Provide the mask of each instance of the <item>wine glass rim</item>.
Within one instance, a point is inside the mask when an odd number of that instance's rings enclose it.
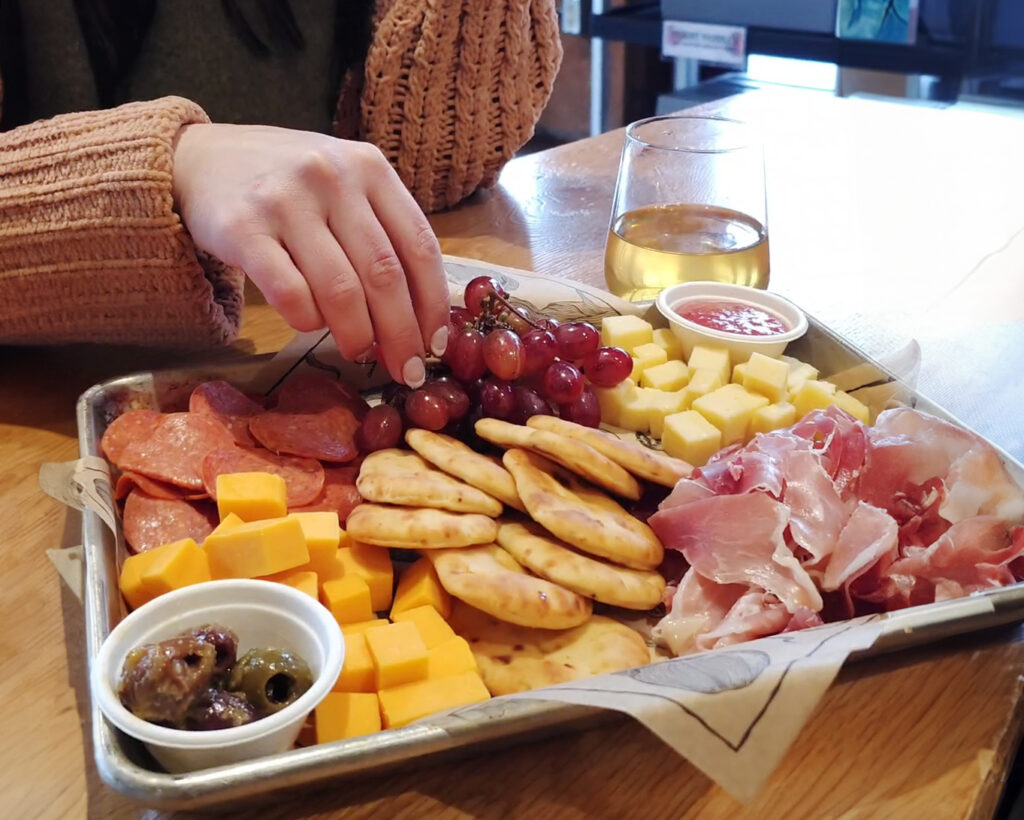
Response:
[[[756,141],[753,135],[753,126],[747,121],[718,115],[677,113],[653,116],[630,123],[626,128],[626,138],[644,147],[687,154],[724,154],[751,147]],[[726,123],[730,126],[736,126],[747,138],[730,142],[724,147],[704,148],[681,145],[639,136],[640,130],[652,124],[679,121]]]

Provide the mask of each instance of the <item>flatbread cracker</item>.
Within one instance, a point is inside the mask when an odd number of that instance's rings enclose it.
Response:
[[[634,475],[672,489],[680,479],[689,477],[694,469],[688,462],[646,447],[635,441],[628,441],[608,432],[588,427],[558,417],[535,415],[526,422],[532,428],[565,435],[583,442],[618,464]]]
[[[358,541],[379,546],[425,550],[462,547],[493,542],[497,534],[497,523],[491,518],[480,514],[460,513],[428,508],[413,508],[363,503],[352,510],[346,523],[346,531],[350,537]]]
[[[580,625],[592,615],[592,605],[590,600],[562,587],[527,573],[510,555],[495,544],[489,545],[425,553],[436,571],[441,584],[450,595],[504,621],[522,626],[550,629],[566,629]]]
[[[362,497],[367,501],[415,507],[431,507],[455,512],[476,513],[495,517],[501,514],[502,504],[494,497],[434,467],[415,453],[392,448],[377,451],[366,456],[360,468],[356,485]]]
[[[540,577],[602,603],[635,610],[649,610],[660,603],[666,586],[664,577],[658,571],[638,570],[621,567],[579,553],[554,537],[534,521],[499,521],[498,544],[520,564]]]
[[[524,450],[513,448],[505,452],[503,462],[515,479],[518,491],[532,518],[561,540],[585,552],[635,569],[652,570],[660,564],[664,554],[663,546],[649,526],[638,520],[611,499],[601,503],[585,499],[558,481],[554,476],[555,471],[550,462]]]
[[[405,434],[405,440],[421,457],[443,471],[458,478],[507,505],[522,512],[526,511],[516,490],[514,480],[498,459],[478,453],[461,441],[446,435],[412,427]]]
[[[484,683],[494,696],[516,693],[644,665],[650,662],[650,652],[642,637],[630,628],[610,618],[594,615],[583,624],[572,629],[558,631],[521,627],[502,622],[459,601],[454,601],[449,622],[453,629],[469,643],[479,666]]]

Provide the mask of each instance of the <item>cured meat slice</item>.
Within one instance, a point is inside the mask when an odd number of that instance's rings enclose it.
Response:
[[[120,468],[124,451],[130,446],[149,437],[163,421],[164,414],[154,410],[144,409],[128,410],[114,419],[106,429],[100,441],[101,450],[114,465]]]
[[[189,492],[178,486],[153,479],[139,473],[129,471],[123,473],[118,477],[115,487],[115,500],[123,500],[136,487],[150,496],[156,498],[197,500],[209,497],[205,491]]]
[[[672,507],[684,505],[694,501],[713,496],[715,492],[702,482],[696,479],[681,479],[676,485],[668,496],[659,504],[659,510],[664,510]]]
[[[283,456],[258,448],[248,449],[230,443],[208,453],[202,461],[202,478],[207,493],[215,499],[216,479],[219,474],[245,472],[266,472],[279,475],[285,480],[288,507],[299,507],[312,503],[319,495],[324,485],[325,475],[323,466],[316,460],[290,456]]]
[[[317,498],[307,505],[291,509],[296,512],[311,511],[337,511],[340,523],[344,526],[349,514],[363,500],[356,487],[356,481],[359,467],[324,467],[325,478],[323,488]]]
[[[207,453],[233,444],[233,436],[220,422],[206,415],[183,412],[165,414],[157,427],[145,438],[135,441],[126,447],[117,466],[126,471],[132,471],[191,490],[203,490],[202,462]]]
[[[995,450],[987,445],[975,448],[959,458],[952,466],[945,479],[946,497],[939,506],[939,515],[953,524],[976,515],[993,515],[1007,523],[1017,523],[1024,519],[1024,491],[1013,481]]]
[[[715,628],[697,638],[697,648],[702,650],[719,648],[777,633],[783,631],[796,616],[790,613],[778,598],[759,589],[752,588],[737,600]],[[797,611],[804,617],[809,610],[802,608]]]
[[[785,485],[782,500],[789,509],[789,531],[793,541],[809,553],[812,563],[816,563],[831,554],[849,513],[832,480],[826,472],[815,452],[803,450],[789,452],[784,459]]]
[[[812,580],[782,538],[789,516],[787,507],[762,493],[716,496],[663,510],[651,517],[650,524],[666,548],[680,550],[690,564],[704,577],[719,583],[737,583],[759,587],[776,595],[793,614],[802,606],[817,612],[822,608],[822,599]]]
[[[123,527],[126,542],[133,551],[140,552],[171,542],[190,537],[200,544],[217,524],[217,512],[215,506],[207,501],[190,501],[182,499],[154,498],[136,487],[128,494],[123,511]]]
[[[697,641],[700,636],[716,627],[727,613],[748,588],[740,584],[720,584],[705,578],[691,567],[683,577],[672,597],[668,613],[652,628],[652,635],[657,642],[666,646],[676,655],[688,653],[697,648]]]
[[[880,561],[891,564],[898,554],[898,530],[895,520],[881,509],[860,501],[840,532],[835,548],[827,565],[822,583],[822,589],[829,591],[848,586]]]
[[[275,409],[282,412],[311,412],[335,406],[347,407],[360,421],[369,409],[369,405],[354,387],[325,373],[316,371],[305,371],[291,375],[277,391]]]
[[[265,412],[263,406],[247,396],[227,382],[218,380],[201,383],[193,390],[189,400],[189,412],[211,415],[222,423],[232,434],[236,443],[245,446],[254,446],[255,442],[249,432],[248,426],[250,417]]]
[[[252,417],[249,421],[249,431],[260,444],[274,453],[298,456],[339,463],[349,462],[359,454],[355,441],[355,435],[361,423],[348,407],[335,405],[307,412],[281,412],[276,410]]]
[[[854,492],[859,478],[864,468],[868,442],[866,428],[849,414],[832,404],[828,408],[812,411],[789,430],[792,434],[813,442],[815,451],[820,454],[823,467],[835,483],[837,491],[842,495]]]

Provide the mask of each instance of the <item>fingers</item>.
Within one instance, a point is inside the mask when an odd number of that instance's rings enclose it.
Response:
[[[268,301],[294,329],[301,331],[310,331],[324,327],[325,320],[317,306],[306,279],[293,260],[277,239],[266,235],[257,234],[249,237],[238,253],[237,260],[227,258],[230,264],[236,264],[252,281]]]
[[[376,184],[371,187],[369,199],[374,212],[388,236],[405,272],[408,287],[424,344],[436,356],[443,354],[447,343],[449,307],[450,300],[448,285],[444,272],[439,244],[426,218],[411,195],[394,172],[379,175]]]

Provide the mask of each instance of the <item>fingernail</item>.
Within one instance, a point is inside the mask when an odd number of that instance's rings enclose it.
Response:
[[[430,341],[430,348],[434,355],[440,357],[445,353],[448,341],[449,333],[448,325],[444,325],[434,332]]]
[[[413,357],[408,360],[403,367],[402,374],[403,380],[407,386],[413,389],[421,387],[425,381],[425,368],[423,360],[419,357]]]

